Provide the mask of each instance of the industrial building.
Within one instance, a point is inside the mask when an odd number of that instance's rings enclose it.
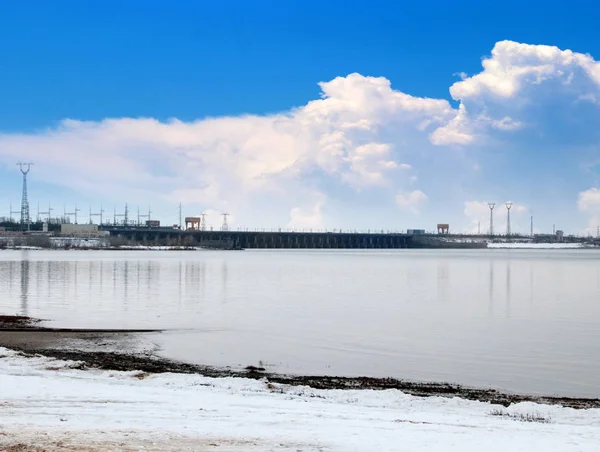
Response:
[[[60,236],[69,237],[104,237],[109,235],[109,233],[105,231],[100,231],[98,225],[94,224],[60,224]]]

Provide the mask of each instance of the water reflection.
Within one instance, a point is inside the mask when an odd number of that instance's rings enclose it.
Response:
[[[181,305],[182,299],[182,270],[183,264],[181,260],[180,259],[178,266],[178,299],[179,305]]]
[[[492,314],[494,310],[494,260],[490,258],[489,267],[489,284],[488,299],[489,313]]]
[[[130,266],[129,260],[125,260],[123,267],[123,280],[122,278],[123,284],[124,296],[123,298],[125,310],[127,310],[128,304],[128,299],[129,277],[129,264]]]
[[[11,261],[7,264],[9,264],[8,269],[9,267],[9,286],[10,294],[12,295],[13,288],[14,274],[14,270],[16,266],[16,263],[13,261]]]
[[[532,262],[530,265],[529,284],[530,294],[529,301],[531,306],[533,303],[533,292],[534,282],[533,284],[534,278],[534,268]]]
[[[28,302],[29,291],[30,269],[30,264],[28,251],[23,251],[21,258],[20,269],[21,285],[20,283],[21,291],[21,315],[27,316],[29,315]]]
[[[227,260],[224,260],[221,267],[222,292],[222,302],[227,302],[227,298],[228,276],[228,267]]]
[[[449,266],[447,262],[443,262],[438,264],[437,269],[437,278],[438,296],[438,300],[443,302],[447,300],[447,296],[449,280]]]
[[[511,305],[510,307],[511,295],[511,262],[512,261],[508,260],[506,266],[506,314],[507,318],[510,317]]]
[[[74,277],[73,281],[74,295],[76,299],[78,296],[78,292],[79,286],[78,282],[79,278],[78,279],[79,271],[79,261],[75,260],[72,265],[74,266],[73,273]]]

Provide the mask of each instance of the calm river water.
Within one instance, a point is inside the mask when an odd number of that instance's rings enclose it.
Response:
[[[120,251],[0,251],[0,313],[29,315],[50,320],[51,327],[165,328],[173,331],[149,336],[165,356],[201,364],[243,366],[262,363],[274,371],[315,374],[390,376],[418,380],[441,380],[521,392],[600,397],[600,253],[592,250],[493,250],[302,251],[298,250],[226,252]]]

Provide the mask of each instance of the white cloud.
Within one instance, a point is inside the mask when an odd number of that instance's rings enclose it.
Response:
[[[486,233],[489,231],[489,217],[490,213],[488,203],[480,201],[466,201],[464,204],[464,213],[469,221],[469,225],[464,232],[475,233],[479,232]]]
[[[583,212],[595,214],[600,212],[600,190],[596,186],[585,191],[579,193],[578,202],[578,208]]]
[[[585,93],[587,94],[582,94],[576,98],[576,102],[588,102],[594,104],[598,104],[598,100],[597,95],[589,93]]]
[[[320,199],[313,205],[307,208],[299,207],[295,207],[290,210],[290,221],[287,226],[294,229],[322,229],[324,226],[322,213],[322,209],[324,205],[324,200]]]
[[[594,61],[592,57],[569,50],[561,50],[557,47],[544,45],[534,45],[519,43],[511,41],[500,41],[494,47],[490,57],[482,60],[483,71],[478,74],[455,83],[450,90],[453,99],[462,100],[478,97],[487,94],[503,98],[508,98],[516,95],[528,84],[539,84],[548,79],[558,78],[568,85],[573,81],[573,70],[580,68],[591,79],[600,85],[600,64]]]
[[[256,202],[263,202],[272,207],[279,205],[282,211],[290,209],[297,202],[301,205],[309,200],[316,184],[325,177],[350,192],[379,186],[393,191],[403,180],[399,172],[411,169],[401,158],[401,154],[419,155],[419,147],[409,148],[411,142],[419,141],[423,132],[444,124],[456,114],[447,101],[414,97],[392,89],[388,80],[382,77],[364,77],[358,73],[321,83],[322,98],[281,115],[228,117],[185,122],[174,119],[164,123],[150,118],[107,119],[100,122],[65,120],[56,128],[33,134],[0,134],[0,157],[7,159],[25,158],[37,162],[35,177],[58,184],[89,196],[133,202],[150,199],[156,202],[182,203],[207,209],[238,211]],[[391,129],[393,142],[380,141],[380,128]],[[429,125],[423,130],[424,119]]]
[[[508,131],[517,130],[524,126],[522,123],[511,118],[507,116],[499,120],[492,120],[492,126],[497,129],[502,130]]]
[[[558,133],[567,138],[569,129],[575,135],[582,135],[577,128],[565,126],[577,120],[581,122],[583,115],[572,110],[573,104],[594,103],[600,93],[600,65],[591,56],[546,45],[534,45],[502,40],[495,45],[489,57],[483,59],[481,72],[454,83],[450,88],[451,97],[460,102],[462,112],[447,125],[435,131],[432,138],[436,144],[480,144],[492,135],[494,130],[505,133],[514,132],[531,127],[532,137],[537,140],[544,135],[552,143]],[[589,118],[589,111],[584,115]],[[584,123],[584,130],[589,127]]]
[[[595,236],[597,234],[598,226],[600,223],[600,189],[593,187],[590,189],[580,192],[578,196],[578,202],[577,200],[578,209],[586,214],[588,218],[588,222],[587,226],[583,231],[585,235],[590,234]]]
[[[399,191],[396,195],[396,202],[398,206],[404,209],[408,209],[414,213],[419,213],[421,205],[428,200],[428,196],[419,189],[408,192]]]
[[[392,88],[390,81],[383,77],[369,77],[354,73],[319,83],[322,95],[302,106],[279,114],[213,118],[187,122],[174,119],[163,122],[150,118],[112,118],[97,122],[66,119],[57,127],[33,133],[0,133],[0,160],[11,164],[20,159],[36,161],[32,180],[43,180],[110,206],[113,202],[151,204],[155,212],[175,212],[179,201],[191,211],[233,212],[242,224],[274,225],[297,222],[335,227],[360,227],[355,222],[364,220],[368,228],[381,225],[366,222],[378,215],[395,228],[405,215],[387,216],[394,204],[421,215],[433,227],[440,216],[472,229],[477,208],[474,204],[464,216],[460,207],[464,199],[479,199],[481,192],[502,194],[508,185],[516,198],[530,200],[529,174],[535,187],[553,186],[558,173],[566,181],[563,195],[572,205],[570,220],[578,221],[572,199],[580,190],[582,168],[587,160],[598,160],[596,125],[600,119],[600,65],[591,56],[552,47],[504,41],[495,44],[490,56],[484,59],[482,71],[470,76],[459,72],[460,79],[450,87],[451,96],[460,104],[454,109],[447,100],[412,96]],[[581,205],[589,196],[579,203],[582,214],[596,215]],[[515,216],[523,212],[518,204],[512,208]],[[499,215],[497,228],[503,227]],[[558,168],[548,168],[556,161]]]
[[[475,137],[471,129],[465,105],[461,104],[457,115],[444,126],[437,128],[430,136],[431,142],[436,145],[452,145],[450,144],[467,145],[472,143],[475,141]]]

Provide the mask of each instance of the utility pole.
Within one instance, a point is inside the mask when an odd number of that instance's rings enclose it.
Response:
[[[480,222],[479,220],[478,223],[478,235],[481,235]]]
[[[81,210],[77,208],[77,204],[75,204],[75,208],[73,212],[67,212],[66,207],[65,205],[64,208],[64,213],[65,221],[68,216],[73,215],[74,217],[74,224],[78,224],[77,218],[77,214]]]
[[[140,214],[140,211],[138,206],[137,213],[137,222],[140,227],[142,224],[140,218],[144,218],[147,219],[148,223],[151,219],[151,211],[149,206],[148,211],[148,213],[146,214]]]
[[[43,217],[40,215],[46,215],[47,221],[49,224],[52,210],[54,210],[49,204],[48,211],[42,212],[43,211],[39,211],[39,202],[38,204],[38,208],[37,221],[43,221]]]
[[[27,188],[27,175],[33,165],[31,162],[27,163],[22,162],[18,162],[17,165],[18,165],[23,176],[22,194],[21,209],[21,229],[29,231],[31,221],[30,217],[28,197]]]
[[[534,227],[533,216],[531,216],[530,221],[530,234],[532,238],[534,236],[533,227]]]
[[[14,220],[12,216],[14,214],[19,214],[20,216],[21,211],[13,211],[12,206],[12,202],[10,205],[10,218],[11,222],[14,222]]]
[[[91,208],[90,209],[90,224],[92,224],[92,217],[97,216],[99,217],[99,225],[102,225],[103,223],[103,214],[105,211],[102,206],[102,204],[101,203],[100,210],[100,211],[96,213],[92,213]]]
[[[183,230],[182,217],[182,205],[180,201],[179,206],[179,226],[180,230]]]
[[[202,231],[206,231],[207,228],[206,219],[207,214],[203,212],[200,216],[201,216],[202,221],[201,222],[201,229]]]

